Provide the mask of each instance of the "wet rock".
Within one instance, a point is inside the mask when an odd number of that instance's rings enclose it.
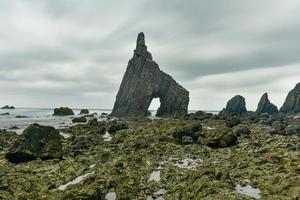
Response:
[[[246,105],[245,100],[245,98],[239,95],[237,95],[228,101],[228,102],[225,109],[223,109],[220,113],[220,115],[232,115],[230,114],[241,115],[247,113]]]
[[[79,115],[89,114],[89,110],[87,109],[81,109],[79,114],[81,114]]]
[[[62,158],[63,154],[62,146],[60,138],[59,132],[54,128],[50,126],[42,126],[38,124],[32,124],[24,130],[23,134],[19,136],[19,137],[12,146],[9,150],[10,151],[6,154],[6,158],[10,161],[16,163],[25,162],[39,158],[45,160],[45,159]]]
[[[1,113],[0,115],[9,115],[11,114],[7,112],[5,113]]]
[[[273,104],[272,104],[268,98],[268,93],[264,93],[259,102],[258,105],[256,112],[257,115],[261,115],[267,113],[267,114],[271,114],[272,115],[277,113],[278,111],[277,107]]]
[[[228,127],[223,125],[220,125],[214,129],[212,129],[205,134],[203,139],[202,137],[201,139],[201,143],[210,147],[217,148],[222,148],[231,146],[236,144],[237,140],[237,139],[236,135],[232,132],[232,129]]]
[[[4,106],[0,109],[15,109],[15,107],[13,106],[5,105],[7,106]]]
[[[59,108],[55,108],[54,110],[54,114],[52,115],[57,116],[63,116],[74,115],[74,114],[73,110],[67,107],[61,107]]]
[[[182,126],[177,126],[173,128],[170,130],[170,134],[175,138],[176,142],[180,144],[193,142],[197,142],[202,130],[202,125],[198,122],[194,122],[196,123],[192,123]],[[185,137],[188,137],[192,139],[190,142],[187,141],[189,140]],[[185,141],[187,142],[184,142]]]
[[[82,116],[84,117],[80,117],[72,119],[72,122],[75,123],[83,123],[87,122],[87,121],[86,117]]]
[[[110,133],[114,133],[120,130],[127,129],[128,129],[128,125],[125,121],[121,120],[113,120],[113,121],[109,123],[107,130]]]
[[[180,85],[169,75],[161,71],[156,63],[152,59],[151,53],[148,52],[145,43],[144,33],[140,33],[137,39],[137,43],[133,58],[129,62],[117,96],[111,116],[120,117],[131,117],[144,116],[146,115],[151,102],[155,98],[160,98],[161,104],[157,112],[156,116],[181,116],[186,115],[189,101],[189,92]]]
[[[296,113],[300,112],[300,83],[298,83],[295,87],[294,89],[289,92],[283,105],[280,109],[280,112],[289,113],[293,112]]]

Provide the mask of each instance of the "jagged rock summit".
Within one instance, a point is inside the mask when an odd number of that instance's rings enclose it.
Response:
[[[151,53],[147,51],[147,47],[145,44],[145,38],[143,33],[138,33],[136,48],[134,51],[134,56],[130,60],[117,95],[113,110],[111,115],[117,117],[131,117],[144,116],[148,113],[148,109],[153,98],[159,98],[161,104],[157,112],[156,116],[178,116],[187,114],[189,99],[189,92],[179,84],[169,75],[160,70],[158,64],[153,61]]]
[[[298,83],[295,87],[294,89],[289,92],[283,105],[280,109],[280,112],[289,113],[293,112],[294,113],[299,113],[300,111],[300,83]]]
[[[231,114],[237,115],[241,115],[246,113],[247,112],[245,99],[244,97],[240,95],[236,95],[227,102],[226,108],[221,111],[220,114],[221,115],[233,115]]]
[[[270,101],[268,97],[268,93],[264,93],[259,102],[258,105],[256,112],[257,115],[260,115],[264,113],[270,114],[273,115],[271,114],[276,114],[278,112],[278,108],[273,104]]]

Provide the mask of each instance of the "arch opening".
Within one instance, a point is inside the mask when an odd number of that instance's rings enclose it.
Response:
[[[160,98],[158,97],[156,97],[152,99],[149,107],[148,110],[151,114],[151,117],[155,117],[159,108],[161,104]]]

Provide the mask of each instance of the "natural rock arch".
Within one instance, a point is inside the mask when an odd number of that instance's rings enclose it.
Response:
[[[179,84],[169,75],[160,70],[158,64],[153,61],[151,53],[147,51],[147,47],[145,44],[145,38],[143,33],[139,33],[137,40],[137,43],[133,58],[129,62],[124,76],[118,93],[116,99],[113,110],[111,114],[112,116],[121,117],[128,117],[145,116],[153,98],[159,98],[161,104],[157,112],[156,116],[178,116],[187,114],[187,110],[189,101],[189,92]]]

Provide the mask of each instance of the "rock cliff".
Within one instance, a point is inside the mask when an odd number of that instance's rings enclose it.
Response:
[[[285,113],[289,113],[291,112],[296,113],[300,112],[300,83],[298,83],[295,87],[294,89],[289,92],[283,105],[280,109],[280,111]]]
[[[136,47],[133,58],[130,59],[118,93],[116,99],[111,115],[117,117],[131,117],[144,116],[146,115],[151,102],[153,98],[159,98],[161,104],[157,112],[156,116],[178,116],[187,114],[189,99],[189,92],[175,81],[171,76],[161,71],[157,63],[153,61],[151,53],[147,51],[147,47],[145,44],[145,38],[143,33],[139,33],[138,35]]]

